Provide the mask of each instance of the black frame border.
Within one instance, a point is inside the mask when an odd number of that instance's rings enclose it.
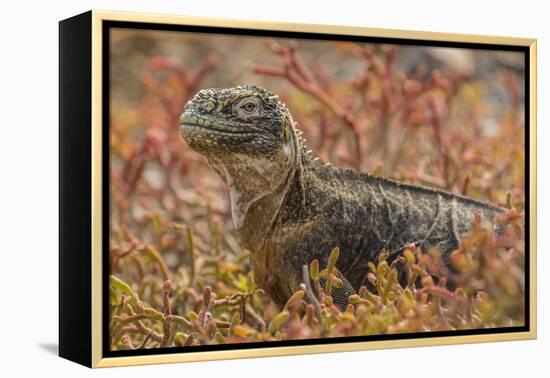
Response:
[[[92,238],[91,231],[92,209],[92,192],[91,156],[92,148],[91,131],[92,95],[92,12],[90,11],[59,22],[59,199],[59,331],[59,356],[90,367],[92,363],[92,306],[91,302],[92,278],[90,263],[92,255]]]
[[[102,233],[103,237],[102,244],[102,354],[103,358],[202,352],[213,351],[315,345],[390,340],[421,339],[441,337],[527,332],[531,331],[530,274],[531,247],[530,242],[530,223],[531,199],[530,182],[531,176],[530,163],[531,126],[530,121],[531,97],[530,46],[525,46],[464,42],[438,41],[422,39],[358,36],[303,32],[277,31],[270,30],[204,26],[104,20],[102,24],[102,120],[102,148],[104,152],[102,158],[103,185],[102,190]],[[109,324],[109,270],[110,198],[110,73],[110,30],[114,28],[139,29],[162,31],[170,31],[264,37],[325,40],[404,45],[420,45],[434,47],[443,47],[520,52],[524,53],[525,75],[524,82],[525,104],[525,191],[527,195],[525,201],[525,248],[527,252],[525,258],[525,326],[465,330],[359,336],[277,341],[183,347],[156,348],[152,349],[111,351],[109,343],[109,329],[104,325]]]

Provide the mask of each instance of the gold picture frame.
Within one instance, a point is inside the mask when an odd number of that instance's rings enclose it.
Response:
[[[102,11],[95,10],[60,22],[60,263],[60,356],[90,367],[105,367],[274,356],[409,347],[536,339],[536,195],[536,95],[536,56],[537,44],[536,39],[367,28],[346,26],[266,22],[166,15]],[[106,41],[104,39],[106,25],[114,22],[156,26],[160,25],[212,27],[218,30],[229,29],[306,33],[416,41],[420,44],[427,42],[456,43],[496,46],[516,46],[525,52],[527,61],[525,82],[528,89],[525,113],[528,136],[526,158],[529,163],[526,182],[529,201],[528,234],[528,291],[527,328],[516,332],[436,336],[302,345],[261,347],[203,351],[190,353],[166,350],[159,354],[138,354],[122,356],[108,356],[105,352],[104,327],[105,248],[104,233],[105,211],[103,200],[109,180],[104,169],[105,150],[104,137],[106,127],[104,91],[109,79],[103,76]]]

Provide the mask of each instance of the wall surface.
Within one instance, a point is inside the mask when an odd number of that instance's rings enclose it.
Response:
[[[88,376],[95,373],[55,356],[57,352],[58,142],[58,28],[57,21],[93,8],[279,21],[353,25],[375,27],[530,37],[538,38],[539,169],[538,308],[538,341],[513,342],[272,358],[112,369],[95,372],[96,376],[184,376],[188,377],[211,376],[235,377],[258,376],[308,376],[321,375],[326,377],[433,376],[457,377],[472,376],[513,377],[530,375],[541,376],[548,367],[547,357],[550,350],[547,305],[550,280],[543,270],[550,263],[546,253],[550,243],[544,232],[550,225],[549,215],[542,210],[550,210],[549,200],[545,196],[550,187],[544,168],[550,157],[550,152],[544,145],[550,141],[547,127],[549,112],[545,106],[550,100],[548,67],[550,63],[549,32],[545,3],[540,1],[479,1],[463,0],[459,2],[424,1],[386,1],[376,2],[341,0],[333,2],[301,2],[289,0],[265,1],[147,1],[143,0],[47,2],[17,1],[2,4],[0,77],[1,101],[0,164],[2,176],[0,188],[0,252],[2,256],[0,275],[2,292],[0,318],[2,327],[0,344],[3,376],[54,374],[58,376]]]

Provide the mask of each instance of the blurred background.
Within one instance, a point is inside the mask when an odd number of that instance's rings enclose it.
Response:
[[[440,188],[522,211],[525,197],[524,184],[524,55],[518,52],[256,37],[124,29],[112,29],[111,34],[110,69],[111,97],[111,273],[137,295],[152,308],[166,312],[166,293],[170,293],[170,311],[204,323],[211,291],[219,298],[226,298],[232,310],[223,309],[212,311],[220,329],[224,321],[234,330],[232,316],[239,313],[243,324],[258,329],[276,317],[279,311],[256,287],[249,273],[248,252],[240,248],[233,232],[227,188],[208,166],[204,157],[190,149],[180,136],[178,119],[186,102],[201,88],[255,85],[264,87],[279,95],[304,133],[308,145],[321,160],[406,182]],[[114,349],[164,346],[163,324],[152,322],[129,328],[119,327],[112,343]],[[169,345],[194,345],[212,342],[243,342],[251,337],[246,329],[239,334],[219,332],[206,329],[204,335],[174,331]],[[111,298],[113,315],[117,316],[125,310],[118,285]],[[493,326],[512,321],[506,312],[501,320],[485,323]],[[517,291],[504,284],[508,296],[517,296]],[[383,327],[373,329],[372,333],[388,331]],[[433,329],[446,329],[439,322]],[[243,314],[248,314],[249,321],[242,321]],[[308,337],[296,332],[295,337]]]

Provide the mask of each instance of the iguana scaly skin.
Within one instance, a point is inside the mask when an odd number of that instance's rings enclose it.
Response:
[[[368,262],[374,260],[383,249],[398,254],[405,246],[413,244],[425,249],[436,246],[445,256],[459,245],[460,236],[469,230],[476,212],[487,222],[504,210],[492,205],[440,190],[405,184],[348,169],[336,168],[320,162],[311,155],[294,123],[289,111],[277,96],[262,88],[249,86],[226,89],[202,89],[186,106],[181,118],[181,134],[192,149],[206,156],[211,166],[229,187],[232,217],[240,243],[250,251],[255,280],[281,306],[299,287],[302,280],[302,266],[317,258],[324,267],[332,248],[340,247],[340,255],[336,267],[344,283],[343,287],[332,291],[334,302],[341,307],[346,306],[348,296],[367,282]]]

